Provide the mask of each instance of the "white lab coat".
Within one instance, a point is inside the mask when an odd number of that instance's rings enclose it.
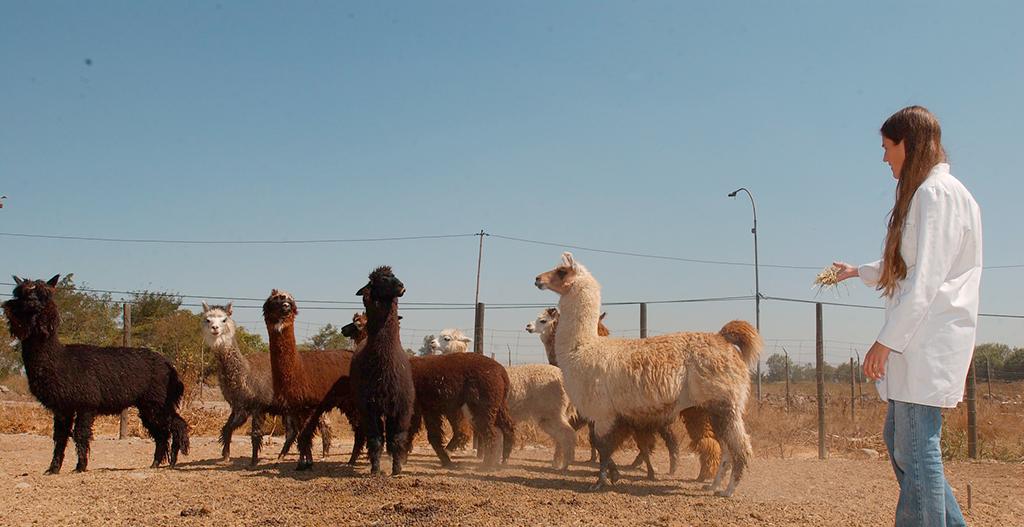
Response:
[[[888,355],[884,378],[876,382],[880,398],[938,407],[955,407],[963,398],[964,386],[975,343],[978,315],[980,281],[982,272],[982,227],[980,209],[968,190],[949,173],[949,164],[941,163],[932,168],[928,176],[915,193],[910,204],[901,242],[901,254],[907,265],[907,277],[899,282],[897,292],[886,301],[885,324],[876,340],[894,351]],[[866,285],[875,286],[880,278],[881,264],[881,260],[859,266],[859,275]]]

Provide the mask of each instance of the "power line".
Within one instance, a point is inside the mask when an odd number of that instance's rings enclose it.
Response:
[[[93,241],[113,243],[181,244],[203,244],[208,245],[225,244],[229,245],[264,244],[322,244],[345,243],[381,242],[438,239],[477,236],[477,233],[438,235],[410,236],[371,238],[327,239],[277,240],[194,240],[172,239],[122,238],[57,235],[51,235],[16,233],[0,232],[0,236],[40,239],[71,240],[80,241]]]

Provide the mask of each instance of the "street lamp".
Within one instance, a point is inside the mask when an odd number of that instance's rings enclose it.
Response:
[[[752,206],[753,216],[753,228],[750,230],[753,235],[754,241],[755,273],[755,298],[756,328],[760,334],[760,304],[761,296],[759,288],[759,277],[758,254],[756,207],[752,195],[748,189],[742,187],[728,194],[728,197],[735,198],[740,191],[745,192],[749,198]],[[756,391],[756,398],[760,403],[761,397],[761,364],[759,359],[757,363],[756,374],[757,378]]]

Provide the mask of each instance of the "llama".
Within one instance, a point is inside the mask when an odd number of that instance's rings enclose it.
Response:
[[[530,364],[507,368],[510,385],[508,404],[508,410],[513,422],[517,424],[526,420],[533,420],[554,442],[555,452],[552,466],[565,472],[574,459],[576,431],[570,423],[567,413],[570,408],[569,399],[564,389],[561,370],[555,366],[543,364]]]
[[[367,339],[352,359],[350,380],[362,429],[366,437],[372,474],[380,474],[380,457],[385,440],[392,459],[392,475],[401,474],[416,393],[409,358],[402,347],[399,333],[398,300],[405,292],[404,284],[394,275],[390,267],[382,266],[370,273],[368,283],[357,291],[357,295],[362,296],[367,318]]]
[[[295,439],[297,424],[292,415],[286,415],[282,408],[274,405],[271,371],[270,354],[265,352],[242,355],[236,340],[236,325],[232,318],[232,304],[212,307],[202,302],[202,329],[204,340],[217,359],[219,385],[223,396],[232,409],[220,435],[223,461],[229,461],[232,433],[251,418],[251,443],[252,447],[251,466],[257,465],[262,444],[263,426],[266,415],[282,415],[286,430],[285,444],[279,455],[279,459],[285,455]],[[315,426],[321,433],[323,456],[328,456],[330,445],[330,431],[326,421],[318,418]]]
[[[627,432],[626,423],[635,426],[661,426],[674,420],[682,410],[699,405],[709,413],[713,429],[723,448],[722,462],[710,487],[718,496],[731,496],[740,480],[752,454],[749,437],[745,429],[742,414],[749,392],[749,366],[756,361],[763,345],[760,335],[748,322],[731,320],[717,333],[678,333],[642,339],[599,338],[596,331],[601,299],[600,285],[587,269],[566,251],[559,266],[537,276],[534,284],[540,289],[550,289],[559,295],[560,328],[555,337],[556,357],[563,370],[566,389],[573,403],[583,414],[594,421],[601,463],[595,488],[599,489],[618,480],[618,470],[610,457]],[[731,479],[726,489],[719,489],[724,475],[731,470]]]
[[[108,347],[88,345],[62,345],[58,335],[60,316],[54,301],[59,274],[46,282],[13,277],[16,283],[12,298],[2,305],[12,335],[21,342],[23,360],[31,393],[54,415],[53,435],[54,447],[52,461],[45,474],[57,474],[61,469],[68,438],[73,435],[78,458],[75,471],[83,473],[87,469],[94,418],[98,415],[115,415],[132,406],[137,407],[143,425],[154,439],[155,451],[151,467],[156,468],[166,460],[172,468],[176,465],[179,452],[187,456],[189,449],[188,425],[176,411],[184,391],[184,386],[171,362],[163,356],[144,348]]]
[[[468,345],[473,341],[463,334],[461,330],[453,328],[448,328],[441,331],[437,337],[440,354],[459,353],[464,353],[468,351]]]
[[[696,481],[705,481],[712,477],[721,460],[721,450],[718,442],[714,435],[707,412],[696,407],[683,410],[682,415],[687,432],[691,440],[690,447],[699,454],[700,468]],[[538,334],[543,344],[550,363],[557,366],[554,345],[559,315],[558,308],[551,307],[542,310],[534,321],[527,324],[526,328],[528,332]],[[641,463],[646,463],[649,479],[653,479],[653,470],[649,455],[653,446],[653,437],[650,430],[638,430],[642,437],[634,436],[640,451],[629,467],[638,468]],[[670,424],[653,431],[660,435],[668,448],[670,464],[669,475],[674,474],[678,464],[678,441]],[[597,333],[602,337],[611,335],[608,329],[603,323],[606,313],[602,313],[599,318]],[[596,461],[596,448],[591,440],[591,462]],[[582,425],[579,419],[570,421],[577,430]],[[590,437],[593,438],[593,425],[590,424]]]
[[[338,380],[348,376],[353,358],[352,352],[348,350],[332,350],[297,352],[294,325],[298,308],[293,296],[285,291],[273,289],[263,305],[263,314],[268,333],[270,353],[270,367],[275,405],[294,418],[297,430],[304,430],[311,416]],[[300,467],[311,462],[311,436],[299,433]],[[350,405],[342,405],[342,410],[351,424],[356,422]]]
[[[493,468],[497,463],[497,429],[501,432],[503,440],[502,460],[507,460],[514,442],[514,427],[507,404],[509,394],[510,378],[504,367],[492,359],[476,353],[452,353],[441,355],[414,357],[410,360],[416,393],[415,412],[408,437],[409,447],[423,420],[427,431],[428,440],[444,467],[455,466],[441,443],[443,438],[442,417],[446,417],[455,431],[463,418],[464,406],[468,411],[474,435],[480,439],[480,448],[483,453],[483,468]]]

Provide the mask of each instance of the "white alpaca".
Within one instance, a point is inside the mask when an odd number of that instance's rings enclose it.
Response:
[[[568,419],[570,408],[569,399],[564,389],[561,370],[555,366],[540,364],[530,364],[506,368],[510,381],[508,400],[508,408],[512,419],[516,424],[528,420],[534,420],[540,428],[554,440],[555,448],[553,466],[564,471],[574,460],[576,434]]]
[[[440,354],[457,353],[468,352],[468,345],[472,340],[464,335],[461,330],[453,328],[449,328],[441,331],[437,338],[439,345]]]
[[[536,277],[535,286],[559,293],[560,320],[555,339],[556,358],[562,370],[567,393],[581,413],[594,421],[602,467],[595,488],[600,488],[618,479],[618,470],[610,457],[627,431],[627,426],[662,426],[675,420],[682,410],[699,405],[709,412],[714,431],[722,445],[723,459],[711,488],[719,496],[731,496],[753,452],[741,417],[749,392],[749,365],[756,361],[762,346],[762,339],[748,322],[730,321],[717,333],[678,333],[643,339],[599,338],[597,332],[601,303],[600,283],[566,251],[559,266]],[[726,489],[718,490],[724,475],[731,467],[731,481]]]

